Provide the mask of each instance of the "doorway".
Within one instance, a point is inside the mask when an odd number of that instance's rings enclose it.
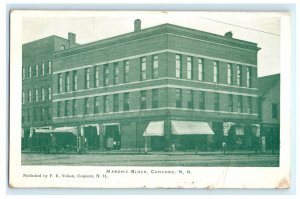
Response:
[[[121,137],[119,127],[119,125],[108,125],[106,126],[105,127],[105,149],[108,150],[120,150],[121,148]]]

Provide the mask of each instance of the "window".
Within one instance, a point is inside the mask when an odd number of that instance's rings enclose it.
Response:
[[[118,94],[114,94],[113,97],[113,110],[114,112],[118,112],[119,110],[119,95]]]
[[[152,66],[152,78],[154,79],[159,77],[159,73],[158,68],[159,67],[158,62],[158,55],[153,55],[152,60],[153,61]]]
[[[109,112],[109,103],[108,96],[104,96],[104,108],[103,109],[105,113]]]
[[[51,100],[52,98],[52,88],[50,87],[48,87],[48,100]]]
[[[64,108],[65,112],[65,116],[69,116],[69,108],[70,100],[66,100],[65,103],[65,110]]]
[[[105,64],[104,67],[103,75],[104,77],[103,76],[104,82],[104,86],[107,86],[109,83],[109,71],[108,64]]]
[[[115,85],[119,83],[119,71],[118,62],[114,62],[116,63],[113,63],[113,84]]]
[[[22,93],[22,104],[25,104],[25,94],[23,90]]]
[[[77,115],[78,109],[78,104],[77,99],[73,99],[72,102],[72,114],[73,116]]]
[[[84,98],[84,114],[88,114],[89,112],[89,98]]]
[[[192,79],[192,57],[188,56],[187,59],[187,79]]]
[[[31,103],[32,99],[32,94],[30,89],[28,92],[28,103]]]
[[[242,96],[238,96],[237,103],[237,112],[242,113],[243,111],[243,97]]]
[[[45,89],[43,87],[41,90],[41,95],[42,101],[45,101]]]
[[[192,109],[194,106],[193,95],[193,91],[191,90],[187,90],[187,108]]]
[[[57,106],[57,116],[60,117],[62,116],[61,112],[62,102],[60,101],[58,101]]]
[[[39,65],[37,63],[35,66],[35,74],[34,74],[37,78],[39,74]]]
[[[100,97],[98,96],[96,97],[94,97],[94,112],[95,114],[100,113]]]
[[[94,87],[99,87],[99,66],[95,66],[94,69]]]
[[[45,110],[44,106],[41,110],[41,121],[44,121],[45,119]]]
[[[24,65],[22,68],[22,79],[24,80],[26,77],[26,71]]]
[[[35,89],[35,102],[38,102],[39,100],[39,96],[38,89]]]
[[[140,105],[141,109],[146,109],[147,108],[146,101],[146,91],[141,91],[140,94]]]
[[[152,108],[158,108],[158,89],[153,89],[152,92]]]
[[[36,122],[37,122],[39,117],[38,112],[39,112],[37,108],[34,108],[33,111],[33,121]]]
[[[229,94],[228,97],[228,112],[233,112],[233,95]]]
[[[237,85],[240,86],[242,85],[242,70],[241,72],[242,68],[239,64],[237,67]]]
[[[276,103],[272,103],[272,119],[278,119],[278,108],[276,107],[278,107]]]
[[[200,91],[199,94],[199,108],[203,110],[205,109],[205,93],[202,91]]]
[[[231,85],[233,81],[232,76],[233,78],[232,73],[232,64],[228,64],[227,67],[227,82],[230,86]]]
[[[50,106],[48,109],[48,117],[50,121],[52,117],[52,110]]]
[[[58,76],[58,93],[61,93],[62,91],[62,87],[63,81],[62,77],[63,79],[62,73],[59,73]]]
[[[128,111],[130,109],[129,98],[129,93],[127,92],[128,93],[124,93],[124,102],[123,107],[124,111]]]
[[[146,80],[146,57],[142,57],[141,59],[140,57],[140,80],[143,81],[141,80]]]
[[[49,59],[48,64],[48,74],[51,74],[52,72],[52,63]]]
[[[247,87],[251,87],[252,85],[252,77],[251,79],[252,74],[251,67],[248,66],[247,69]]]
[[[247,113],[252,113],[252,97],[248,96],[247,99]]]
[[[177,55],[179,54],[175,55],[176,63],[175,62],[176,68],[176,78],[182,78],[182,60],[181,55]]]
[[[32,67],[30,66],[28,66],[28,78],[31,78],[32,74]]]
[[[176,89],[176,107],[181,108],[182,106],[182,90],[180,89]]]
[[[220,109],[219,103],[220,105],[219,98],[219,93],[214,93],[214,109],[215,111],[219,111]]]
[[[43,61],[41,64],[41,74],[42,76],[45,75],[45,65]]]
[[[199,58],[198,61],[198,80],[203,81],[204,79],[204,70],[203,63],[203,59]]]
[[[70,79],[69,72],[66,72],[65,75],[65,92],[69,92],[70,90]]]
[[[214,83],[218,83],[219,81],[219,71],[218,62],[214,61],[213,64],[213,81]]]
[[[124,62],[124,82],[127,83],[129,82],[129,61],[127,60],[125,61]]]
[[[78,88],[78,82],[77,71],[75,71],[77,70],[73,71],[73,91],[76,91]]]
[[[31,117],[30,110],[28,110],[27,113],[27,119],[28,123],[31,122]]]
[[[86,68],[85,71],[85,89],[89,89],[90,87],[90,72],[89,68]]]
[[[65,48],[65,45],[60,45],[60,50],[65,50],[66,46]]]

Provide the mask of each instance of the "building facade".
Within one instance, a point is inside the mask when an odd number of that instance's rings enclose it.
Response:
[[[259,123],[258,110],[257,65],[257,54],[259,50],[256,43],[234,39],[230,31],[222,36],[169,24],[165,24],[141,30],[141,22],[136,20],[134,26],[134,32],[54,52],[52,59],[53,64],[52,87],[53,92],[52,103],[52,125],[54,129],[72,129],[68,139],[74,141],[63,144],[75,144],[76,148],[97,149],[128,149],[163,150],[187,150],[191,149],[208,150],[221,148],[223,142],[227,143],[228,147],[237,148],[248,148],[252,146],[255,135],[255,125]]]
[[[259,113],[261,124],[261,133],[265,140],[265,145],[266,149],[270,149],[274,151],[279,150],[280,140],[280,74],[277,74],[258,78],[258,84],[260,100],[259,107]]]
[[[54,52],[66,49],[77,45],[75,42],[75,35],[69,32],[69,37],[68,39],[52,36],[31,42],[22,45],[22,51],[22,148],[28,148],[31,144],[30,139],[33,134],[35,128],[52,129],[52,95],[53,91],[52,86],[53,60]]]

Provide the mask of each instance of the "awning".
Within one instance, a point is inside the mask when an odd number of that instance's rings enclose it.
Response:
[[[53,133],[71,133],[75,135],[76,137],[78,134],[78,128],[76,127],[60,127],[56,128],[50,131]]]
[[[97,130],[97,135],[101,134],[100,133],[99,128],[99,124],[85,124],[84,127],[95,127]]]
[[[143,136],[164,136],[164,121],[151,121],[148,125],[148,126],[145,131],[144,130]]]
[[[188,121],[173,121],[172,119],[171,124],[172,130],[172,134],[177,135],[190,135],[194,134],[199,135],[213,135],[214,133],[208,123],[204,122]]]

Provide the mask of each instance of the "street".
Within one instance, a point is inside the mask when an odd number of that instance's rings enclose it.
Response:
[[[279,154],[263,154],[245,153],[235,154],[235,153],[223,155],[222,153],[203,153],[195,154],[194,153],[182,153],[160,153],[138,154],[103,153],[75,154],[42,154],[22,153],[22,165],[55,165],[78,166],[188,166],[211,167],[229,167],[227,166],[236,167],[275,167],[279,166]]]

